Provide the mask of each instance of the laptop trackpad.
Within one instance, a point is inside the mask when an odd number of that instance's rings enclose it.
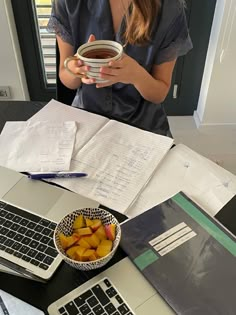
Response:
[[[27,177],[23,177],[8,193],[6,193],[2,199],[12,204],[38,214],[42,215],[46,215],[63,193],[63,189],[54,186],[41,181],[28,179]]]
[[[157,294],[153,296],[152,296],[141,305],[139,306],[135,309],[135,313],[136,315],[153,314],[153,310],[156,310],[156,314],[167,315],[172,315],[176,314],[170,307],[162,298],[162,297]]]

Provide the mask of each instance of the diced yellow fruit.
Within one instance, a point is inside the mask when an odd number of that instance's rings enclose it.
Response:
[[[109,225],[105,225],[105,229],[106,235],[109,240],[114,241],[116,236],[116,224],[107,224]]]
[[[89,257],[89,261],[93,261],[98,259],[99,257],[97,255],[95,250],[94,249],[94,253],[92,253]]]
[[[77,244],[83,247],[88,249],[92,247],[91,246],[86,240],[87,237],[81,237],[79,241],[78,240]]]
[[[78,246],[78,248],[75,253],[75,259],[79,261],[82,261],[82,256],[86,249],[87,248],[81,247],[83,246]]]
[[[95,250],[93,249],[87,249],[82,255],[82,260],[84,261],[86,261],[91,260],[89,258],[94,256]]]
[[[85,227],[85,222],[84,218],[82,214],[80,214],[75,220],[73,224],[73,229],[79,229]]]
[[[96,252],[99,257],[103,257],[110,253],[110,252],[112,248],[112,244],[113,244],[111,240],[102,240],[98,247],[97,248]]]
[[[97,235],[100,240],[108,239],[107,238],[107,237],[104,226],[102,224],[94,233]]]
[[[92,246],[90,247],[97,248],[98,244],[99,246],[100,240],[95,233],[91,235],[86,238],[86,241]]]
[[[93,220],[93,224],[89,227],[91,227],[93,231],[95,231],[102,225],[102,221],[99,219],[93,219],[92,222]]]
[[[76,243],[78,239],[79,238],[74,235],[74,234],[70,236],[66,236],[62,233],[60,233],[59,236],[59,238],[62,248],[65,249],[71,246],[75,243]]]
[[[93,221],[91,219],[87,218],[85,218],[86,226],[89,227],[93,224]]]
[[[75,259],[75,253],[79,247],[80,246],[73,246],[68,249],[66,251],[67,257],[68,255],[71,259]]]
[[[75,232],[76,233],[81,236],[84,235],[88,235],[92,234],[92,231],[90,227],[83,227],[85,228],[76,229]]]

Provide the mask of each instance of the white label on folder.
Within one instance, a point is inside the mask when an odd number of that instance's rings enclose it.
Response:
[[[174,227],[163,233],[157,237],[150,241],[149,242],[150,245],[153,246],[158,243],[162,241],[178,231],[182,229],[187,226],[184,222],[183,222],[179,224]]]
[[[158,251],[163,248],[175,241],[184,235],[190,232],[191,231],[192,231],[190,227],[187,226],[183,229],[182,229],[176,233],[172,235],[155,246],[154,247],[155,250]]]
[[[158,253],[162,256],[166,255],[168,253],[176,248],[190,239],[197,235],[194,231],[191,232],[185,235],[179,239],[172,243],[171,244],[160,251]]]

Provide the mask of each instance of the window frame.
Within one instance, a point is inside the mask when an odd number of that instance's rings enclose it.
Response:
[[[35,6],[33,0],[26,0],[22,1],[16,0],[11,0],[14,17],[20,46],[23,63],[30,97],[30,100],[35,101],[48,101],[56,97],[56,84],[48,84],[46,81],[43,57],[42,55],[40,39],[39,38],[37,26],[37,15],[35,11]]]

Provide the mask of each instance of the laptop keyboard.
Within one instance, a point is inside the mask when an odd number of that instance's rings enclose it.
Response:
[[[58,313],[62,315],[125,315],[134,315],[130,308],[121,295],[115,287],[108,278],[104,278],[98,282],[90,288],[76,296],[71,300],[62,306],[58,308]]]
[[[56,224],[46,219],[1,201],[0,202],[0,250],[1,250],[18,258],[42,269],[43,270],[47,270],[54,261],[58,254],[54,246],[53,235]]]

